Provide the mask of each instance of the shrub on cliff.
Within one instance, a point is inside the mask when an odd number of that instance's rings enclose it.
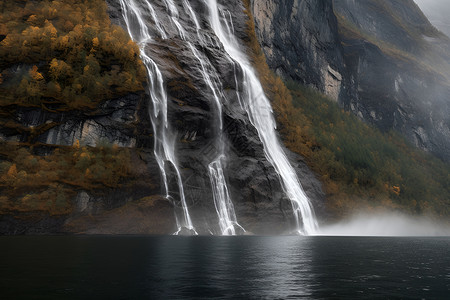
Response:
[[[9,143],[0,143],[0,156],[3,160],[0,164],[0,189],[2,196],[0,200],[0,213],[27,211],[43,211],[54,215],[70,213],[72,206],[71,200],[76,194],[76,190],[99,190],[103,188],[117,188],[121,186],[125,179],[129,179],[131,175],[129,168],[131,164],[129,150],[125,148],[111,147],[80,147],[78,143],[71,147],[60,147],[55,149],[52,154],[41,156],[34,154],[32,149],[19,144]]]

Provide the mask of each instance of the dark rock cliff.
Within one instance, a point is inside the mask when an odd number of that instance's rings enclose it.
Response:
[[[190,51],[185,51],[188,47],[187,42],[179,38],[175,33],[169,32],[170,38],[149,44],[147,50],[162,69],[169,96],[169,119],[178,136],[177,149],[179,164],[185,184],[187,201],[194,225],[203,234],[209,229],[214,230],[217,225],[217,220],[207,168],[209,163],[215,154],[214,131],[216,123],[212,93],[206,85],[198,67],[198,61]],[[257,233],[274,233],[286,231],[292,221],[291,204],[284,198],[277,174],[265,157],[262,145],[255,130],[248,120],[245,112],[240,108],[236,92],[236,84],[233,72],[234,68],[211,29],[206,29],[201,33],[209,38],[207,44],[202,50],[205,61],[211,61],[211,67],[218,75],[218,84],[225,88],[225,99],[223,115],[228,159],[225,169],[227,180],[239,223],[249,231]],[[319,210],[324,196],[321,185],[299,156],[290,153],[289,156],[297,171],[303,186],[315,205]],[[228,10],[231,14],[237,38],[245,38],[246,17],[242,3],[237,1],[221,1],[221,9]],[[190,21],[189,17],[179,4],[180,20],[191,40],[195,40],[196,32]],[[207,9],[202,1],[190,1],[202,24],[207,24]],[[152,3],[165,28],[171,28],[170,19],[165,17],[165,5],[158,0]],[[120,18],[120,8],[115,1],[109,1],[110,15],[117,17],[116,23],[123,24]]]
[[[428,151],[445,160],[450,160],[450,82],[449,78],[450,50],[450,40],[435,30],[413,1],[385,0],[354,1],[350,0],[321,1],[293,0],[280,2],[271,0],[252,0],[252,7],[258,38],[271,68],[285,79],[292,79],[317,88],[365,121],[372,124],[385,131],[394,130],[400,132],[412,143],[423,150]]]
[[[173,186],[171,196],[175,200],[171,203],[161,197],[160,174],[153,155],[153,131],[149,116],[153,109],[149,97],[141,93],[107,101],[92,112],[75,112],[53,113],[35,109],[20,109],[14,112],[14,119],[25,128],[33,128],[51,122],[52,128],[31,137],[27,132],[2,132],[5,139],[52,145],[73,145],[78,139],[83,145],[94,146],[104,141],[132,149],[132,169],[142,175],[137,185],[104,191],[81,190],[73,200],[75,209],[71,215],[56,218],[50,216],[36,220],[25,216],[17,218],[6,216],[0,219],[2,234],[61,232],[82,233],[137,233],[170,234],[176,230],[174,213],[180,205],[176,184],[169,174],[169,187]],[[163,1],[153,1],[152,4],[168,35],[169,39],[157,39],[146,46],[146,50],[161,69],[169,98],[168,109],[169,122],[176,135],[176,150],[178,162],[184,184],[187,204],[196,230],[201,234],[217,233],[218,219],[213,200],[211,184],[208,175],[208,165],[216,154],[215,133],[217,122],[212,93],[206,84],[199,68],[197,59],[189,49],[187,42],[178,37]],[[224,89],[223,107],[224,131],[227,159],[224,169],[238,221],[245,229],[253,233],[272,234],[287,232],[295,228],[291,203],[284,195],[278,175],[266,158],[258,134],[239,104],[233,65],[219,41],[207,24],[207,9],[203,1],[190,1],[203,27],[202,34],[207,42],[201,49],[202,58],[217,75],[216,84]],[[320,183],[306,165],[302,157],[285,150],[298,175],[303,187],[313,203],[319,215],[324,215],[324,194]],[[221,10],[230,12],[237,38],[246,39],[246,16],[241,0],[219,1]],[[195,40],[197,34],[189,16],[180,2],[176,4],[180,14],[180,23],[185,29],[189,40]],[[112,22],[125,28],[119,1],[107,1]]]
[[[343,76],[344,64],[342,50],[339,46],[339,38],[337,30],[337,21],[334,15],[332,1],[296,0],[279,1],[271,0],[252,0],[252,11],[255,21],[257,35],[267,59],[270,68],[283,78],[295,80],[315,87],[337,101],[345,92],[345,84]]]
[[[77,111],[55,112],[36,108],[16,107],[10,107],[10,118],[20,125],[19,130],[13,130],[7,127],[0,128],[1,140],[14,141],[32,144],[35,152],[45,156],[52,152],[54,147],[75,145],[78,141],[82,145],[93,146],[113,144],[123,147],[129,147],[131,156],[130,167],[139,179],[130,185],[126,183],[119,187],[90,190],[80,190],[74,189],[76,195],[71,201],[74,208],[70,215],[55,216],[37,212],[6,214],[0,215],[0,234],[28,234],[61,233],[67,232],[66,225],[78,217],[101,215],[128,203],[159,192],[159,175],[155,172],[158,168],[152,153],[151,126],[148,114],[148,106],[145,93],[137,93],[106,101],[95,110],[88,112]],[[87,228],[82,230],[73,226],[68,231],[79,232],[90,232]],[[53,125],[45,130],[34,130],[44,128],[47,124]]]

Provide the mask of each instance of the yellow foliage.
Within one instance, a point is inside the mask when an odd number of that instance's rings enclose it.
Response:
[[[18,173],[17,170],[16,164],[13,164],[9,169],[7,173],[8,177],[16,177]]]
[[[51,37],[51,38],[55,39],[57,36],[57,30],[52,23],[47,20],[45,20],[44,29],[45,27],[45,33]]]
[[[42,0],[38,2],[30,1],[26,2],[25,7],[17,1],[2,1],[0,13],[0,33],[8,35],[0,43],[0,71],[20,62],[25,64],[38,65],[41,71],[32,70],[21,78],[14,78],[15,82],[8,85],[7,89],[0,85],[0,93],[6,96],[0,99],[0,104],[38,105],[48,101],[59,104],[57,110],[64,111],[75,109],[84,110],[94,108],[107,99],[115,98],[130,92],[143,91],[142,83],[146,81],[146,73],[138,54],[140,50],[123,29],[110,23],[106,4],[103,0],[77,1]],[[134,75],[121,82],[121,71]],[[112,74],[111,64],[119,66],[117,74]],[[46,61],[50,68],[41,65]]]
[[[71,77],[73,72],[71,66],[64,62],[64,61],[54,58],[50,63],[50,67],[49,71],[50,75],[54,80],[59,80],[60,78]]]
[[[96,37],[92,39],[92,43],[94,48],[95,48],[99,47],[99,41],[98,37]]]
[[[46,211],[52,214],[65,214],[71,211],[70,199],[75,196],[77,188],[86,190],[118,187],[131,176],[129,171],[130,159],[129,149],[114,147],[97,148],[89,147],[77,147],[76,143],[71,147],[62,147],[57,149],[51,154],[42,157],[34,155],[26,148],[14,143],[0,143],[0,154],[12,163],[0,162],[0,189],[4,198],[0,198],[0,214],[10,211]]]
[[[392,192],[398,196],[400,195],[400,192],[401,190],[399,186],[393,186],[392,188]]]
[[[36,27],[38,20],[36,16],[37,15],[30,15],[30,16],[27,20],[27,22],[31,24],[31,25],[35,25]]]
[[[29,73],[32,79],[36,81],[39,81],[44,79],[43,75],[42,74],[38,72],[38,68],[35,64],[32,68],[33,69],[30,69]]]

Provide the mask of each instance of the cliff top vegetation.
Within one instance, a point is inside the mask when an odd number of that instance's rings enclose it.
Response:
[[[143,89],[142,84],[146,79],[145,70],[139,58],[139,50],[136,44],[131,41],[127,33],[121,28],[110,23],[105,1],[99,0],[69,1],[46,0],[42,1],[31,1],[14,0],[0,2],[0,105],[4,110],[7,105],[32,106],[55,111],[92,109],[105,100]]]

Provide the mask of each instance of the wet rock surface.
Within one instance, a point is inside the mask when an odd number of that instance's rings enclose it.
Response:
[[[223,105],[224,134],[227,159],[225,163],[224,170],[238,221],[245,229],[255,233],[278,233],[290,231],[294,227],[291,202],[285,198],[281,187],[279,177],[265,156],[263,147],[255,129],[250,123],[245,111],[240,107],[236,91],[240,86],[236,86],[234,66],[217,38],[207,24],[207,8],[202,1],[190,1],[203,28],[200,33],[205,42],[202,46],[197,43],[197,33],[189,16],[185,13],[181,3],[177,4],[180,15],[179,19],[188,36],[185,40],[180,38],[177,32],[172,31],[173,26],[167,15],[165,6],[158,0],[152,4],[169,38],[165,40],[159,39],[159,32],[154,32],[155,39],[146,46],[148,52],[161,69],[169,97],[168,109],[170,124],[177,135],[177,157],[186,192],[186,199],[193,223],[199,233],[208,234],[218,230],[211,184],[208,175],[208,165],[218,153],[215,134],[218,124],[216,107],[213,101],[213,94],[202,76],[198,60],[189,49],[188,41],[193,41],[199,52],[216,85],[223,87],[224,94],[221,98]],[[289,158],[294,165],[306,192],[316,207],[323,201],[324,195],[320,183],[298,156],[290,153]],[[220,9],[232,18],[236,36],[245,39],[246,17],[241,1],[220,1]],[[110,1],[110,11],[120,11],[120,6]],[[179,209],[178,196],[176,192],[172,192],[175,206]],[[172,191],[177,191],[175,182],[169,182],[173,187]],[[238,83],[243,80],[238,76]]]
[[[295,227],[291,204],[283,192],[278,174],[267,160],[257,132],[240,106],[236,91],[242,89],[242,74],[235,75],[235,68],[218,39],[208,25],[207,8],[203,1],[190,1],[203,29],[199,33],[204,41],[203,45],[197,44],[197,33],[190,17],[183,9],[182,1],[175,1],[180,14],[179,20],[187,35],[185,39],[180,38],[173,25],[163,1],[153,1],[152,4],[168,38],[162,39],[156,28],[152,35],[154,39],[146,44],[146,51],[161,69],[168,94],[168,117],[170,126],[175,134],[175,144],[178,163],[184,185],[187,205],[195,228],[199,234],[219,233],[218,218],[213,199],[211,183],[208,174],[208,165],[218,154],[216,135],[218,128],[217,108],[213,99],[213,94],[202,76],[198,60],[189,49],[188,40],[193,42],[212,77],[215,85],[222,87],[223,93],[220,97],[223,105],[223,135],[227,157],[224,163],[224,171],[238,221],[247,231],[257,234],[277,234],[291,232]],[[147,197],[163,193],[161,178],[153,153],[153,131],[149,116],[153,111],[149,97],[142,94],[132,94],[106,102],[92,113],[78,113],[66,112],[57,114],[36,109],[18,109],[16,118],[24,127],[39,126],[50,120],[54,123],[51,129],[32,137],[19,133],[7,133],[11,139],[61,145],[73,145],[78,139],[82,144],[95,146],[100,140],[130,148],[133,154],[133,168],[140,172],[143,181],[114,190],[96,191],[81,190],[73,200],[74,210],[70,216],[58,218],[39,227],[38,233],[121,233],[170,234],[175,231],[175,213],[181,209],[180,196],[172,171],[168,169],[169,200],[159,197]],[[285,149],[306,192],[319,214],[325,215],[323,209],[324,194],[320,183],[299,156]],[[220,1],[220,10],[232,19],[236,37],[246,39],[247,19],[241,0]],[[121,26],[125,26],[119,1],[107,1],[112,22]],[[33,225],[28,225],[19,233],[33,233]]]

